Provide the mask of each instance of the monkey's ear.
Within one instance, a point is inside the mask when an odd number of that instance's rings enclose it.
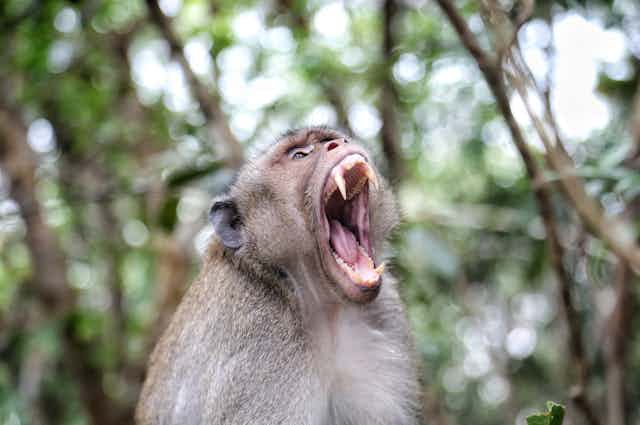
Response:
[[[224,246],[230,249],[237,249],[243,244],[241,229],[242,225],[241,218],[238,212],[236,205],[231,198],[226,198],[221,200],[216,201],[211,208],[209,214],[209,218],[214,228],[215,232],[222,242]]]

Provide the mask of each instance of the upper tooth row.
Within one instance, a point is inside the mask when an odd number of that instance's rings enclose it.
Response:
[[[331,173],[335,183],[343,198],[346,200],[347,196],[346,183],[344,177],[344,173],[352,168],[356,164],[362,163],[365,167],[365,175],[372,183],[376,190],[378,187],[378,181],[375,173],[368,163],[358,154],[353,154],[348,156],[336,166],[334,168]]]

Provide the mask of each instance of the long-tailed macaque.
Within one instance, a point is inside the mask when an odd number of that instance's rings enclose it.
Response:
[[[276,144],[244,166],[228,193],[215,201],[209,213],[215,232],[198,279],[192,284],[154,352],[136,413],[137,423],[143,424],[394,425],[417,424],[420,399],[416,363],[407,321],[393,277],[384,272],[382,253],[385,240],[398,220],[392,194],[373,166],[366,151],[338,132],[327,128],[309,128],[286,133]]]

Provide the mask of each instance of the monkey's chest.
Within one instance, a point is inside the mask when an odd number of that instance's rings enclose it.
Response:
[[[318,369],[322,387],[326,388],[327,420],[323,423],[382,424],[412,424],[411,394],[415,391],[415,379],[408,355],[407,347],[402,346],[394,337],[383,330],[373,328],[352,314],[343,313],[327,331],[321,340],[325,345],[321,348],[318,360],[322,363]]]

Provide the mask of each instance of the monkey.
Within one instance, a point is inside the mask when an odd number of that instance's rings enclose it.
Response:
[[[420,423],[420,390],[417,357],[406,314],[398,292],[396,280],[384,268],[384,253],[388,237],[399,221],[394,196],[365,149],[340,132],[325,126],[292,130],[243,166],[227,193],[214,199],[209,215],[214,231],[199,275],[188,290],[152,354],[135,415],[137,424],[324,425],[411,425]]]

